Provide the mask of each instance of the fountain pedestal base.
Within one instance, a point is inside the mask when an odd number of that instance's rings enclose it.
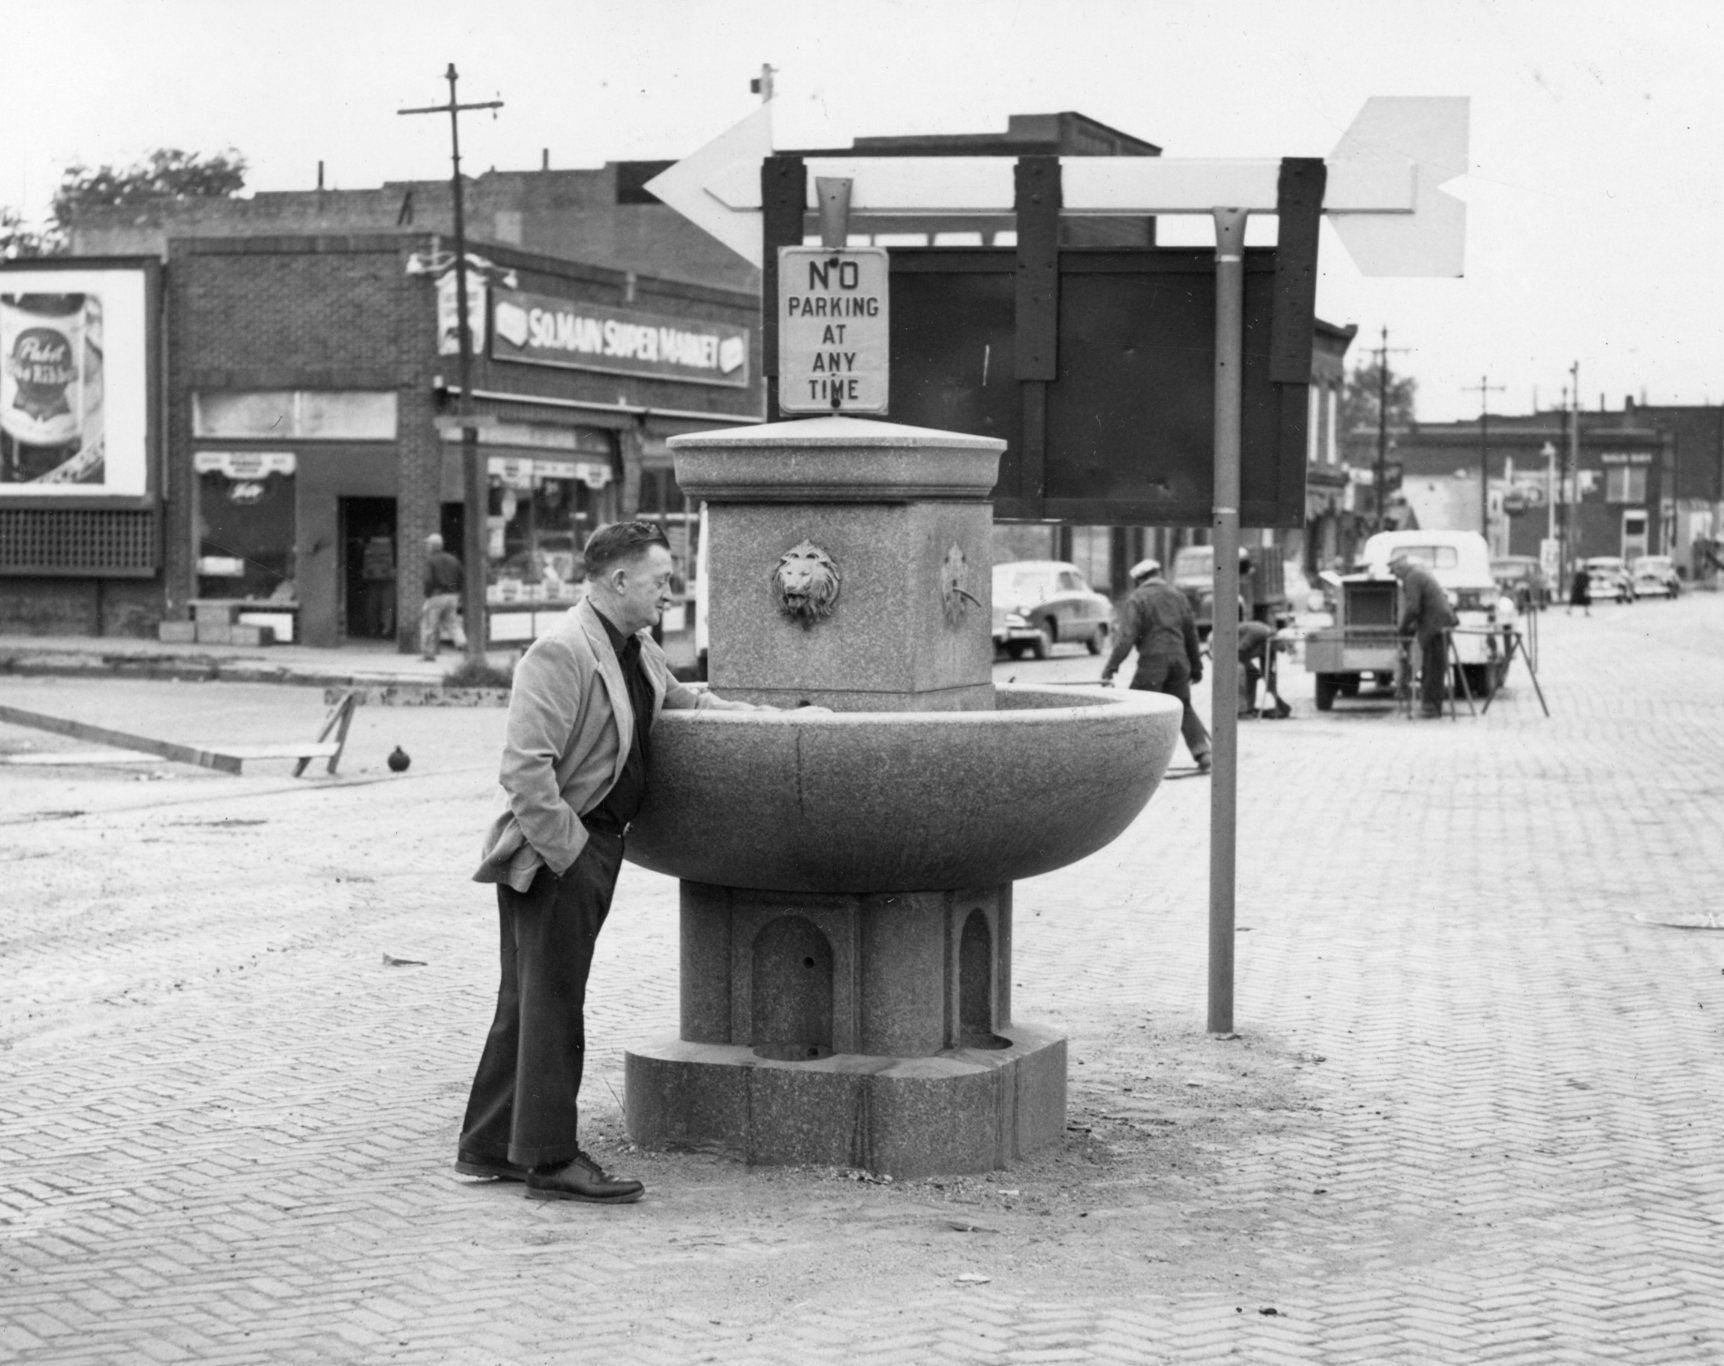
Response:
[[[628,1132],[641,1146],[714,1148],[752,1163],[854,1166],[895,1177],[991,1171],[1062,1136],[1065,1119],[1066,1040],[1048,1029],[1013,1023],[1010,1012],[1012,885],[945,890],[854,893],[746,889],[684,880],[681,885],[681,1037],[626,1054]]]
[[[1036,1025],[1014,1024],[998,1027],[1000,1047],[952,1049],[917,1058],[842,1053],[803,1062],[762,1058],[750,1046],[694,1043],[679,1039],[626,1053],[626,1119],[630,1138],[647,1148],[685,1147],[717,1152],[751,1163],[850,1166],[899,1179],[990,1171],[1062,1139],[1065,1125],[1066,1043],[1064,1036]]]

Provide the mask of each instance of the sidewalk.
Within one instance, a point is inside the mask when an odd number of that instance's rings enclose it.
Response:
[[[436,661],[425,661],[415,653],[401,653],[392,641],[357,641],[330,650],[293,644],[262,647],[170,644],[152,640],[116,637],[31,637],[0,634],[0,672],[31,676],[74,676],[107,675],[142,678],[269,683],[331,687],[437,684],[464,660],[463,652],[446,646]],[[684,633],[669,638],[665,647],[674,667],[693,664],[692,636]],[[528,642],[491,648],[487,657],[492,664],[506,668],[522,653]]]
[[[1166,783],[1131,830],[1096,856],[1015,888],[1014,1012],[1070,1035],[1069,1130],[1061,1147],[989,1176],[881,1184],[838,1170],[747,1168],[705,1153],[637,1153],[621,1129],[622,1049],[677,1030],[677,884],[627,866],[593,972],[583,1125],[602,1163],[649,1186],[641,1204],[614,1209],[543,1204],[451,1172],[455,1133],[495,993],[495,905],[467,876],[494,797],[495,710],[419,709],[410,773],[316,782],[217,777],[146,787],[100,773],[6,775],[0,963],[0,1357],[26,1362],[770,1363],[774,1366],[1075,1362],[1696,1362],[1724,1358],[1724,935],[1684,926],[1724,925],[1716,874],[1724,774],[1724,599],[1696,596],[1543,621],[1540,663],[1549,721],[1519,675],[1486,716],[1431,723],[1399,718],[1388,701],[1314,713],[1304,675],[1288,671],[1295,718],[1240,727],[1236,1038],[1205,1034],[1208,780]],[[59,693],[63,707],[171,707],[195,696],[209,726],[288,689],[186,688],[117,678],[98,687],[0,675],[0,699]],[[1021,679],[1094,677],[1098,660],[1067,654],[1000,667]]]

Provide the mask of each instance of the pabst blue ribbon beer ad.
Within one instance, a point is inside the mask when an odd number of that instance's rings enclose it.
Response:
[[[129,272],[21,271],[0,271],[0,494],[145,493],[143,284],[141,277]],[[109,344],[114,302],[126,324],[121,357],[120,420],[116,430]]]

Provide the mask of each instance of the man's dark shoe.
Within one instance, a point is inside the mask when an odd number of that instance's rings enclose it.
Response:
[[[1196,757],[1195,761],[1197,770],[1201,773],[1207,773],[1211,771],[1213,766],[1211,755],[1207,753]]]
[[[526,1181],[529,1168],[506,1160],[490,1158],[461,1149],[455,1167],[457,1172],[468,1176],[518,1182]]]
[[[608,1175],[590,1155],[578,1150],[575,1157],[560,1166],[533,1168],[526,1176],[526,1196],[533,1199],[565,1199],[597,1203],[622,1204],[639,1200],[644,1192],[643,1184],[634,1180],[620,1180]]]

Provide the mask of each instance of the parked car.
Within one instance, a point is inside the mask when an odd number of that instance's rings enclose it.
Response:
[[[1592,601],[1609,600],[1632,603],[1636,597],[1633,579],[1623,559],[1619,557],[1592,557],[1581,561],[1589,577],[1589,593]]]
[[[1632,585],[1636,596],[1659,595],[1674,599],[1681,591],[1680,579],[1671,556],[1640,556],[1633,561],[1631,567]]]
[[[1108,598],[1092,590],[1080,571],[1070,563],[1054,561],[1013,561],[994,565],[992,578],[993,636],[995,647],[1018,659],[1028,650],[1038,659],[1046,659],[1057,642],[1082,642],[1092,654],[1099,654],[1107,644],[1112,627],[1112,609]]]
[[[1512,598],[1520,612],[1548,607],[1554,599],[1554,589],[1538,558],[1530,556],[1506,556],[1491,559],[1491,571],[1501,591]]]

